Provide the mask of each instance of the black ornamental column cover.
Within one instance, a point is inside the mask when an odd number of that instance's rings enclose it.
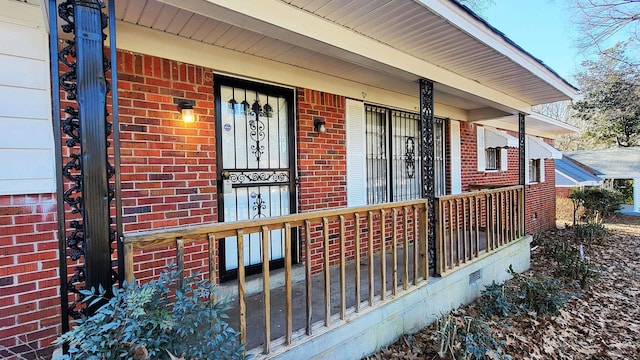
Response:
[[[419,83],[420,87],[420,117],[422,144],[422,161],[423,187],[422,194],[423,198],[427,199],[428,211],[427,217],[428,221],[428,233],[429,269],[435,269],[435,250],[436,238],[435,225],[436,221],[435,214],[435,180],[434,157],[434,105],[433,82],[425,79],[420,79]]]
[[[97,288],[101,286],[109,292],[112,284],[111,256],[110,198],[108,177],[106,109],[107,83],[105,73],[103,35],[103,14],[98,0],[76,0],[74,12],[76,41],[77,89],[78,116],[81,130],[81,161],[83,174],[82,191],[84,218],[85,288]]]
[[[526,196],[524,187],[526,180],[525,172],[526,170],[526,161],[527,163],[525,148],[526,144],[525,133],[525,114],[521,112],[518,114],[519,124],[519,130],[518,134],[519,138],[519,185],[523,186],[522,195],[520,201],[521,210],[524,214],[521,217],[523,233],[522,235],[526,234],[526,228],[525,224],[526,218],[526,204],[525,200]]]

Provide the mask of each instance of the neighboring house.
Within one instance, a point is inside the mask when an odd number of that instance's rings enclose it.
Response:
[[[595,187],[599,187],[603,185],[603,180],[596,175],[594,170],[583,164],[578,162],[572,158],[565,154],[563,154],[562,158],[555,160],[555,171],[556,191],[557,197],[565,197],[571,193],[572,189],[576,188]]]
[[[633,212],[640,212],[640,147],[629,147],[625,148],[616,148],[596,150],[584,150],[568,152],[567,155],[579,162],[593,169],[595,174],[604,181],[604,186],[609,187],[613,187],[613,180],[618,179],[632,180],[633,184]]]
[[[574,205],[569,196],[575,189],[582,189],[590,187],[602,187],[603,183],[602,179],[595,175],[594,170],[583,164],[576,161],[565,154],[560,158],[555,160],[556,206],[557,219],[567,220],[574,219]]]
[[[389,343],[402,333],[417,330],[446,310],[477,297],[482,284],[503,280],[510,263],[521,272],[528,267],[530,235],[555,225],[555,176],[553,139],[559,134],[576,131],[574,127],[531,112],[532,105],[574,99],[578,90],[470,11],[452,1],[379,0],[321,1],[245,0],[241,1],[117,0],[115,5],[119,107],[120,167],[126,277],[149,280],[176,257],[186,271],[201,270],[217,283],[239,282],[243,292],[245,274],[259,274],[268,287],[271,269],[284,267],[286,287],[290,293],[292,263],[304,267],[307,281],[314,274],[325,274],[325,289],[314,296],[329,296],[329,267],[367,269],[369,277],[352,285],[359,297],[349,312],[343,296],[340,307],[330,305],[308,317],[306,332],[288,322],[281,328],[283,341],[247,340],[275,357],[361,357]],[[7,40],[0,44],[4,72],[0,80],[0,147],[5,163],[0,173],[0,346],[25,351],[15,336],[35,348],[46,348],[60,333],[60,298],[53,144],[47,48],[48,2],[0,0],[0,24]],[[264,325],[250,322],[257,308],[245,308],[244,296],[239,296],[240,330]],[[195,122],[183,123],[176,105],[185,100],[194,107]],[[305,310],[303,301],[288,296],[282,314]],[[434,191],[437,205],[429,207],[424,195]],[[64,93],[62,105],[76,106]],[[70,276],[78,263],[67,260]],[[337,289],[346,289],[344,274]],[[68,276],[71,289],[80,283]],[[427,283],[430,274],[442,277]]]

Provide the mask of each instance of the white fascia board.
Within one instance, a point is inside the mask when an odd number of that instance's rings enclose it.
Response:
[[[369,68],[401,77],[403,72],[408,80],[413,80],[408,74],[427,79],[452,87],[506,106],[517,111],[529,111],[531,105],[494,89],[406,53],[368,37],[286,4],[279,0],[158,0],[161,2],[185,10],[285,41],[310,50],[319,52]]]
[[[439,15],[458,28],[483,43],[499,52],[520,65],[548,83],[572,99],[575,99],[578,95],[578,90],[569,84],[563,79],[559,75],[555,74],[530,55],[519,49],[511,44],[481,21],[474,19],[465,11],[449,0],[414,0]]]
[[[556,130],[556,134],[563,130],[567,131],[562,133],[576,133],[580,131],[580,129],[572,125],[535,112],[527,115],[525,121],[527,120],[541,122],[549,125],[549,127],[559,128],[559,130]]]
[[[569,124],[538,114],[525,115],[525,130],[526,134],[531,135],[554,139],[559,135],[579,132],[578,128]],[[518,132],[518,115],[510,115],[502,117],[490,119],[474,121],[475,123]]]

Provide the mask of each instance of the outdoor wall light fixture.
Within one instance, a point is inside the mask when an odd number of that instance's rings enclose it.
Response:
[[[326,122],[320,118],[316,117],[314,117],[314,130],[319,133],[323,134],[326,133],[327,129],[326,126]]]
[[[185,123],[190,123],[195,121],[195,116],[194,109],[195,101],[191,100],[183,99],[174,99],[174,102],[177,106],[179,112],[180,112],[182,119]]]

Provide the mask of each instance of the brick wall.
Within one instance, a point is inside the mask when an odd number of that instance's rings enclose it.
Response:
[[[460,122],[461,154],[462,186],[463,191],[469,191],[469,185],[488,184],[518,185],[518,148],[507,148],[508,158],[507,171],[478,172],[477,167],[477,142],[476,131],[480,127],[472,123]],[[513,136],[518,136],[512,132],[508,132]]]
[[[45,348],[56,338],[60,331],[59,306],[59,286],[56,232],[57,228],[56,217],[56,204],[52,193],[41,195],[26,195],[0,196],[0,345],[18,353],[33,349]],[[0,352],[0,357],[9,358],[8,353]],[[20,341],[16,341],[16,336],[20,336]]]
[[[518,148],[507,148],[508,160],[507,171],[479,172],[477,168],[477,142],[476,131],[480,127],[472,123],[460,122],[461,149],[462,191],[469,191],[469,185],[488,184],[515,185],[519,183],[518,168]],[[525,213],[526,232],[530,234],[551,228],[555,226],[555,165],[552,159],[545,159],[545,182],[540,184],[525,185],[525,192],[526,206]],[[517,132],[507,131],[511,135],[517,137]],[[546,141],[552,144],[551,140]]]
[[[553,159],[545,159],[545,182],[537,184],[525,185],[525,198],[526,206],[525,219],[526,233],[532,234],[555,227],[556,214],[555,173],[555,165]]]
[[[118,50],[119,92],[119,118],[121,125],[121,164],[124,232],[128,233],[138,231],[211,222],[217,221],[216,162],[213,81],[213,73],[210,69],[156,57]],[[158,275],[175,256],[175,249],[167,248],[154,251],[139,252],[135,259],[134,266],[136,278],[143,281]],[[204,242],[185,247],[185,269],[206,272],[208,245]],[[175,98],[195,100],[196,122],[186,124],[181,119],[174,102]]]

